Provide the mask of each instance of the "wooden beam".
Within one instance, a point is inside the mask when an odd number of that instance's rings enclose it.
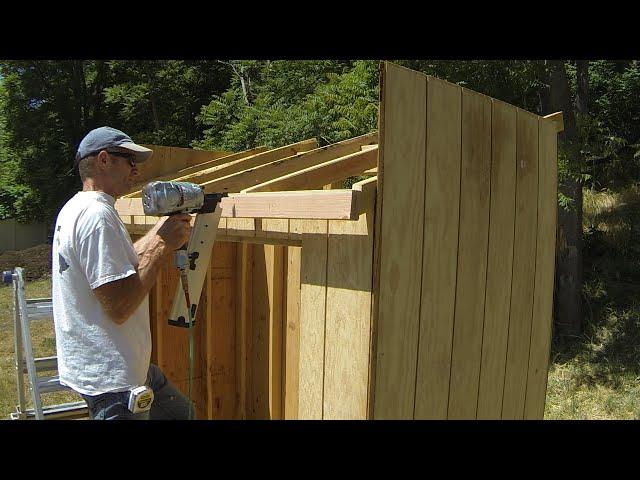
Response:
[[[278,192],[267,192],[232,194],[222,199],[221,203],[222,211],[222,217],[231,218],[288,218],[311,219],[356,220],[359,214],[356,210],[358,192],[354,190],[310,190],[308,191]],[[121,216],[136,215],[144,215],[141,198],[124,198],[116,201],[116,209]],[[143,225],[147,222],[139,222]]]
[[[188,161],[183,163],[186,165],[183,169],[177,164],[173,164],[175,168],[179,169],[151,178],[147,176],[138,176],[138,183],[132,189],[131,193],[135,193],[142,189],[145,184],[151,181],[167,181],[177,177],[185,176],[209,168],[222,165],[267,151],[266,145],[255,148],[222,156],[222,157],[211,155],[209,159],[197,164],[192,164]],[[195,151],[193,152],[206,153],[221,153],[219,152]],[[152,156],[151,162],[154,160]]]
[[[179,176],[175,174],[171,180],[189,182],[202,184],[217,178],[228,176],[239,172],[307,151],[317,148],[318,144],[316,139],[310,139],[292,144],[226,163],[185,175]],[[136,191],[126,196],[131,198],[141,196],[141,191]]]
[[[317,188],[361,173],[365,170],[376,166],[378,157],[378,148],[373,148],[348,155],[300,170],[246,189],[242,192],[268,192],[290,190],[305,190]]]
[[[377,133],[372,133],[337,143],[268,163],[263,162],[260,166],[255,167],[246,165],[246,170],[225,176],[217,175],[215,179],[202,183],[205,192],[238,192],[283,176],[351,154],[359,152],[363,145],[377,144]]]
[[[560,132],[564,130],[563,113],[562,111],[547,115],[543,117],[544,119],[551,120],[555,123],[556,127],[556,132]]]
[[[154,153],[148,161],[139,165],[138,172],[138,182],[142,183],[163,175],[168,174],[176,170],[190,167],[202,162],[215,160],[228,155],[231,152],[219,151],[197,150],[186,148],[173,147],[147,144],[146,147],[152,149]]]

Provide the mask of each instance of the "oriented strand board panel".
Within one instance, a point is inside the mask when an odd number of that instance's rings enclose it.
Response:
[[[373,258],[373,230],[375,218],[375,182],[365,181],[362,200],[370,205],[357,221],[329,221],[327,277],[327,293],[323,419],[367,419],[367,403],[371,317],[372,266]],[[353,186],[361,188],[362,182]]]
[[[300,287],[301,247],[291,246],[287,247],[285,263],[286,270],[285,274],[286,284],[285,300],[286,304],[284,324],[285,324],[284,343],[285,358],[284,379],[284,419],[298,419],[298,396],[300,349]]]
[[[314,419],[318,420],[323,418],[324,343],[325,330],[327,255],[327,220],[300,220],[291,222],[292,229],[301,228],[308,232],[317,232],[304,235],[301,254],[300,293],[299,374],[298,401],[298,419]]]
[[[420,341],[417,375],[415,419],[443,419],[447,417],[456,284],[459,217],[461,144],[461,87],[430,77],[428,81],[428,102],[426,162],[426,185],[423,259],[422,263],[423,273],[421,298]]]
[[[500,419],[501,415],[511,294],[516,184],[516,108],[503,102],[493,100],[492,121],[492,147],[491,198],[485,310],[482,355],[478,396],[477,419]]]
[[[551,339],[554,276],[555,268],[555,251],[557,204],[557,137],[556,126],[550,121],[540,119],[539,124],[539,170],[538,223],[533,314],[533,318],[527,380],[527,386],[524,419],[543,419],[544,412]]]
[[[511,305],[502,411],[502,419],[523,419],[526,389],[534,289],[537,227],[538,187],[538,120],[536,116],[518,108],[517,113],[517,171],[515,232]]]
[[[462,148],[460,202],[460,217],[458,247],[458,264],[455,313],[448,415],[449,419],[476,419],[476,414],[484,316],[490,196],[491,146],[491,102],[490,98],[463,88],[462,93]]]
[[[379,292],[377,322],[377,356],[374,413],[375,419],[412,419],[414,412],[421,290],[424,216],[427,83],[425,75],[387,63],[383,83],[384,93],[384,136],[379,171],[384,183],[381,201]]]

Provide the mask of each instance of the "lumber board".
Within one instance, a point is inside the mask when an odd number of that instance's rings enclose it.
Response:
[[[243,190],[244,193],[253,192],[273,192],[289,190],[306,190],[315,189],[361,173],[377,165],[377,148],[354,153],[290,173]]]
[[[152,336],[152,345],[151,362],[159,366],[162,364],[162,349],[161,347],[163,339],[162,335],[163,331],[160,327],[159,323],[164,316],[162,313],[163,303],[163,299],[166,293],[163,289],[164,281],[166,275],[165,270],[170,267],[168,258],[159,268],[155,283],[149,294],[150,320],[150,328]]]
[[[250,381],[249,356],[250,352],[249,331],[251,327],[252,270],[251,268],[253,247],[243,241],[237,245],[236,258],[236,269],[237,273],[236,290],[237,299],[236,320],[236,363],[237,367],[236,384],[239,399],[238,414],[238,419],[245,419],[250,418],[249,413],[249,389]]]
[[[203,326],[203,330],[201,351],[204,355],[205,367],[205,372],[203,381],[206,386],[205,389],[207,419],[211,419],[215,417],[214,410],[216,401],[215,388],[213,384],[213,378],[214,346],[213,342],[214,336],[212,326],[213,318],[212,309],[213,311],[212,300],[213,296],[212,283],[212,270],[211,266],[213,261],[211,257],[209,265],[205,274],[202,299],[198,308],[206,311],[206,320]]]
[[[232,152],[222,151],[198,150],[186,148],[174,147],[148,144],[150,145],[143,145],[153,150],[153,154],[148,161],[139,164],[138,169],[137,183],[143,183],[187,167],[195,166],[199,163],[210,161],[229,155]]]
[[[206,385],[206,380],[201,377],[194,377],[192,380],[192,400],[195,406],[196,413],[195,418],[197,420],[208,420]],[[188,395],[188,379],[186,380],[182,380],[176,381],[170,380],[179,391],[182,392],[185,397]]]
[[[163,362],[160,366],[167,377],[175,382],[189,379],[189,333],[187,328],[180,328],[169,325],[167,321],[170,316],[175,292],[179,285],[179,273],[173,264],[173,258],[169,258],[169,267],[166,272],[167,276],[162,288],[165,293],[163,298],[164,304],[162,310],[163,317],[158,318],[158,324],[163,340],[161,345]],[[193,329],[194,351],[193,369],[192,378],[199,378],[204,377],[203,372],[205,368],[206,357],[201,348],[207,343],[203,338],[204,328],[203,326],[206,322],[206,309],[198,308],[195,319],[196,323]],[[206,298],[204,288],[199,300],[199,304]]]
[[[209,419],[233,419],[237,417],[236,364],[236,306],[237,302],[236,275],[236,264],[237,248],[236,244],[231,243],[215,242],[208,274],[207,306],[208,316],[205,326],[207,343],[207,375],[211,401]]]
[[[294,229],[299,228],[308,233],[303,236],[301,256],[300,291],[299,375],[298,398],[298,419],[323,419],[324,344],[326,311],[327,240],[328,222],[324,220],[300,220],[291,224]]]
[[[544,116],[543,118],[548,121],[546,123],[549,121],[553,122],[553,125],[555,129],[556,133],[558,133],[564,130],[563,112],[555,112],[555,113],[548,115]]]
[[[489,244],[487,265],[486,302],[477,414],[477,419],[500,419],[501,415],[511,294],[513,256],[516,185],[516,108],[503,102],[493,100],[492,119],[492,158]]]
[[[276,191],[272,189],[266,189],[260,188],[262,183],[308,168],[364,151],[377,148],[378,132],[371,133],[352,138],[295,155],[284,159],[258,168],[253,171],[244,173],[245,176],[251,176],[255,179],[263,179],[255,185],[246,189],[248,191]]]
[[[198,183],[203,185],[217,178],[231,176],[236,173],[300,153],[314,149],[318,146],[317,139],[306,140],[239,159],[194,172],[186,175],[177,176],[172,179],[174,181]],[[141,190],[138,190],[126,196],[130,198],[141,196]]]
[[[268,346],[269,350],[268,364],[269,370],[269,418],[279,420],[283,418],[282,405],[282,375],[283,353],[282,345],[284,298],[284,247],[276,245],[264,245],[266,264],[266,273],[269,307],[269,329],[268,334],[269,342]]]
[[[269,320],[270,316],[269,305],[269,295],[267,281],[267,262],[269,262],[267,246],[259,245],[251,245],[252,251],[252,295],[250,299],[252,304],[251,327],[248,332],[250,341],[250,354],[249,367],[251,371],[249,415],[250,419],[269,419]]]
[[[379,290],[377,316],[377,347],[374,419],[412,419],[414,410],[421,290],[424,214],[426,113],[427,96],[425,75],[387,63],[383,85],[385,101],[384,114],[384,138],[379,165],[379,177],[384,184],[381,200]]]
[[[457,271],[457,256],[459,221],[461,154],[461,106],[462,92],[461,87],[428,76],[427,142],[426,149],[426,192],[424,202],[424,246],[421,266],[423,270],[417,375],[415,414],[415,419],[447,419]]]
[[[255,186],[279,177],[293,173],[305,168],[317,165],[334,159],[340,150],[357,153],[361,142],[375,142],[377,138],[375,133],[359,137],[358,143],[354,143],[356,139],[349,139],[347,146],[335,144],[318,149],[276,160],[269,163],[264,162],[256,166],[247,166],[242,171],[231,173],[224,176],[218,175],[213,179],[207,181],[199,182],[206,192],[238,192]],[[338,173],[338,179],[342,179]]]
[[[171,166],[173,169],[166,173],[152,177],[149,176],[150,172],[144,175],[138,175],[135,185],[128,194],[140,191],[146,182],[155,181],[167,181],[212,167],[217,166],[267,151],[267,146],[261,146],[259,147],[235,153],[203,151],[198,150],[180,149],[181,150],[187,150],[194,153],[190,155],[186,155],[186,160],[179,162],[172,162]],[[150,159],[152,163],[155,157],[155,153]],[[165,149],[170,147],[160,147]]]
[[[458,249],[458,263],[455,312],[448,414],[448,419],[476,419],[477,401],[481,358],[485,301],[487,251],[489,227],[491,157],[491,98],[462,88],[462,149],[460,199],[460,215]]]
[[[285,325],[284,344],[285,358],[284,381],[284,419],[298,419],[298,396],[300,349],[300,291],[301,247],[290,246],[286,248],[285,273],[286,285],[285,298],[286,305],[285,312],[286,316],[283,320]]]
[[[363,193],[362,198],[369,204],[357,221],[329,221],[328,228],[326,333],[323,419],[358,419],[363,420],[367,418],[367,405],[371,319],[371,305],[373,246],[373,234],[375,211],[376,182],[367,181],[354,184],[353,188]]]
[[[528,369],[524,419],[543,419],[544,413],[551,340],[553,309],[553,299],[555,268],[555,249],[557,213],[557,133],[553,127],[543,121],[539,121],[539,153],[538,220],[534,293],[533,318]]]
[[[357,192],[351,189],[341,189],[339,190],[314,190],[283,192],[264,192],[231,194],[221,200],[222,218],[232,219],[245,218],[249,219],[258,218],[266,218],[287,219],[291,218],[314,219],[357,219],[360,212],[356,212],[357,204]],[[121,216],[139,216],[144,214],[141,198],[123,198],[116,201],[115,208]],[[244,222],[233,223],[227,222],[227,228],[231,229],[236,225],[251,225],[253,224]],[[138,224],[143,225],[147,222],[142,221]],[[124,223],[133,224],[130,220]]]
[[[525,400],[533,302],[533,294],[535,274],[535,262],[537,231],[538,177],[538,122],[537,117],[518,108],[517,113],[517,169],[515,233],[511,303],[502,415],[502,419],[523,419]]]

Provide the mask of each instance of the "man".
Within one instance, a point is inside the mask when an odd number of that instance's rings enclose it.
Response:
[[[114,207],[116,198],[128,192],[136,180],[138,164],[148,160],[153,151],[136,144],[124,132],[108,127],[100,127],[89,132],[79,145],[75,160],[84,189],[70,199],[59,212],[55,226],[52,254],[52,295],[60,382],[81,394],[87,403],[91,419],[181,419],[194,418],[193,406],[166,378],[156,365],[150,364],[151,345],[148,293],[154,284],[160,267],[172,253],[187,241],[191,230],[189,214],[181,214],[162,219],[142,238],[134,244]],[[134,413],[137,409],[130,406],[131,392],[145,390],[144,397],[149,398],[151,388],[154,397],[150,410]],[[138,405],[145,409],[144,401]]]

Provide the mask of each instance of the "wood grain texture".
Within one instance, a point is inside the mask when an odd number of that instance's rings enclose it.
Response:
[[[484,329],[477,413],[477,419],[500,419],[501,415],[511,294],[513,252],[514,246],[515,199],[516,191],[516,108],[505,103],[493,100],[492,127],[492,169],[489,241]]]
[[[284,385],[284,419],[298,419],[298,398],[300,358],[300,293],[301,247],[287,247],[285,264],[286,268],[285,317],[284,322],[285,326],[284,341],[285,356]]]
[[[305,190],[316,189],[328,184],[334,184],[348,177],[358,175],[367,169],[375,167],[377,163],[377,148],[361,151],[306,168],[299,169],[293,172],[264,182],[244,190],[242,192],[263,192],[268,191],[273,192],[291,190]]]
[[[460,191],[461,151],[461,88],[457,86],[428,76],[427,142],[426,151],[426,184],[423,258],[421,263],[423,274],[421,297],[421,309],[415,411],[415,419],[447,419],[457,270]]]
[[[382,194],[380,236],[380,271],[377,322],[377,349],[374,418],[413,419],[418,347],[424,218],[426,107],[427,101],[426,78],[423,74],[386,63],[384,125],[381,159],[384,185]]]
[[[460,199],[460,216],[458,246],[458,266],[456,288],[456,297],[449,396],[448,419],[476,419],[478,387],[480,370],[485,303],[487,252],[489,224],[491,157],[491,102],[490,98],[463,88],[462,93],[462,149]]]
[[[539,171],[538,202],[538,221],[533,314],[524,419],[543,419],[544,415],[548,371],[550,359],[550,347],[552,331],[554,276],[555,272],[555,250],[557,214],[557,135],[555,126],[540,119],[539,124]]]
[[[323,419],[324,348],[326,300],[327,288],[326,284],[327,262],[327,234],[328,222],[323,220],[298,220],[306,232],[314,232],[303,235],[303,239],[301,257],[300,290],[299,381],[298,393],[299,397],[298,414],[298,419]],[[292,228],[299,228],[296,224],[292,222]]]
[[[357,221],[330,221],[328,227],[327,292],[323,419],[367,419],[367,400],[370,351],[372,270],[373,256],[373,233],[375,209],[376,182],[366,181],[354,184],[354,189],[362,191],[363,202],[369,206]]]
[[[538,122],[537,117],[518,108],[517,113],[517,171],[515,232],[510,320],[509,327],[502,415],[502,419],[523,419],[524,413],[533,302],[537,231],[538,179]]]

